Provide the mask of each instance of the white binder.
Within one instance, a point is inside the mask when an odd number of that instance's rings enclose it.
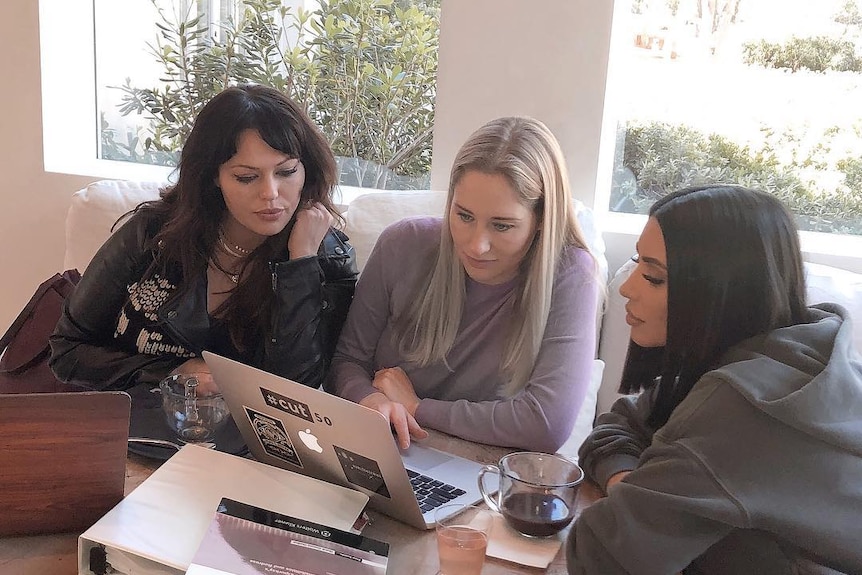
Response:
[[[188,567],[214,515],[222,496],[249,504],[351,532],[369,499],[361,493],[254,461],[193,445],[186,445],[167,461],[129,495],[78,538],[78,575],[97,575],[90,568],[91,548],[104,547],[108,562],[117,572],[138,575],[182,575]]]

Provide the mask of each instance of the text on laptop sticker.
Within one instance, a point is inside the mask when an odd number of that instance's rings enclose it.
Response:
[[[264,449],[269,455],[302,468],[303,466],[297,453],[281,421],[258,412],[246,406],[243,406],[258,439]]]
[[[324,423],[328,426],[333,426],[332,422],[330,418],[326,416],[321,416],[319,413],[313,412],[307,404],[280,394],[262,387],[259,388],[264,400],[268,405],[299,418],[312,422]]]
[[[378,464],[373,460],[338,446],[332,445],[348,481],[363,488],[388,498],[392,498],[384,480]]]

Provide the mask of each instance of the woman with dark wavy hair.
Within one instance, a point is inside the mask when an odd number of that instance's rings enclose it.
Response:
[[[182,150],[177,183],[163,191],[159,200],[139,205],[94,256],[74,294],[69,298],[52,339],[51,366],[59,378],[99,389],[128,389],[139,384],[153,385],[172,372],[204,374],[200,385],[213,385],[201,353],[204,348],[311,386],[320,386],[351,300],[357,274],[352,249],[343,234],[331,227],[339,216],[330,197],[336,178],[335,160],[328,143],[299,106],[277,90],[255,84],[226,88],[203,107]]]
[[[631,341],[620,392],[641,394],[619,399],[610,412],[601,416],[579,453],[586,475],[608,494],[578,517],[568,540],[569,573],[636,574],[862,573],[862,551],[857,540],[862,511],[862,364],[853,344],[848,311],[834,303],[806,307],[804,273],[797,232],[792,217],[774,196],[747,188],[721,185],[686,189],[666,196],[654,205],[637,246],[637,265],[619,291],[628,300],[626,321],[631,327]]]

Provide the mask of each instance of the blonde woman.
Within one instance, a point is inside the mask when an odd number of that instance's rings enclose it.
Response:
[[[575,218],[564,160],[558,142],[545,125],[531,118],[510,117],[493,120],[472,134],[457,154],[451,173],[445,217],[408,218],[390,226],[381,235],[360,278],[326,385],[328,390],[381,412],[392,423],[402,447],[427,435],[422,426],[486,444],[554,452],[569,436],[586,391],[595,347],[595,325],[599,288],[593,260]]]

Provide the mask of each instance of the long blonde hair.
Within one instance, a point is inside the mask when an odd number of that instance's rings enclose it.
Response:
[[[502,373],[511,378],[503,393],[513,395],[526,385],[538,355],[549,314],[556,267],[565,245],[588,250],[576,218],[565,162],[558,141],[541,121],[525,117],[503,117],[491,121],[475,131],[461,147],[452,167],[439,249],[427,275],[419,280],[413,302],[395,322],[393,334],[397,348],[406,359],[421,366],[444,360],[456,338],[466,297],[464,268],[456,254],[449,226],[454,189],[465,173],[475,171],[504,176],[519,197],[520,202],[536,214],[538,229],[532,244],[522,261],[510,325],[503,352]]]

